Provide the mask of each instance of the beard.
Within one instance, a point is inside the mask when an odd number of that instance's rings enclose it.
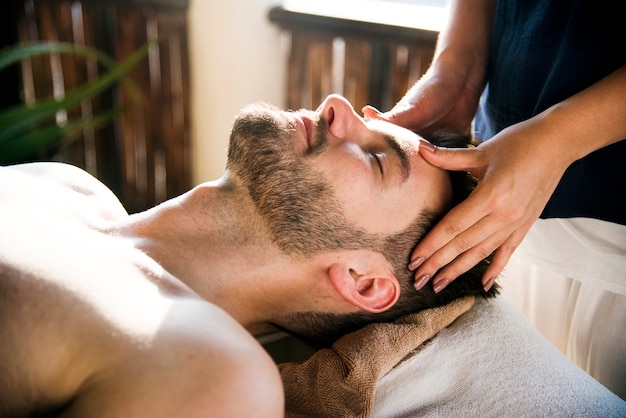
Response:
[[[283,111],[265,104],[247,106],[235,120],[231,133],[226,167],[240,178],[254,204],[256,211],[268,228],[273,242],[285,253],[302,257],[306,257],[318,252],[342,249],[359,249],[366,245],[364,232],[349,227],[331,186],[322,173],[314,167],[313,157],[324,151],[326,144],[327,123],[313,114],[309,115],[316,123],[316,146],[305,153],[298,155],[291,133],[297,129]]]

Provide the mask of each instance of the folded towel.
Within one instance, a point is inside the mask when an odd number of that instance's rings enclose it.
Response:
[[[435,335],[474,305],[475,296],[468,296],[441,307],[434,308],[402,317],[392,323],[383,323],[371,324],[355,332],[346,335],[336,341],[331,348],[319,350],[304,363],[282,363],[279,367],[285,389],[286,417],[368,417],[371,411],[374,392],[377,381],[417,347]]]

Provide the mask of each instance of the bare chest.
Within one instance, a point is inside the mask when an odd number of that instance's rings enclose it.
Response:
[[[178,295],[172,291],[177,281],[145,255],[133,247],[131,242],[102,232],[100,227],[109,220],[102,217],[101,207],[92,198],[51,182],[32,181],[28,176],[0,176],[0,359],[0,405],[36,405],[39,400],[28,398],[37,394],[52,404],[63,404],[75,394],[88,376],[117,362],[131,349],[150,343],[180,293],[185,293],[185,288],[180,286]]]

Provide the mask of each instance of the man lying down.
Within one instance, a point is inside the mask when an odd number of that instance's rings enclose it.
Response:
[[[483,293],[479,274],[436,296],[431,288],[418,293],[407,268],[410,251],[434,219],[450,206],[454,198],[449,174],[426,163],[418,153],[419,139],[407,130],[378,121],[364,121],[341,96],[329,96],[316,111],[285,112],[263,105],[247,107],[233,124],[226,171],[219,180],[203,184],[152,209],[129,216],[108,188],[77,168],[51,163],[13,166],[0,168],[0,300],[0,368],[0,408],[4,417],[46,414],[121,416],[277,416],[283,413],[283,391],[277,367],[251,335],[279,327],[321,344],[372,321],[388,321],[408,312],[447,303],[466,294]]]
[[[203,184],[152,209],[129,216],[114,195],[104,185],[77,168],[52,162],[0,168],[0,353],[0,416],[105,416],[109,417],[236,416],[283,416],[285,396],[279,371],[253,335],[281,328],[322,346],[373,321],[391,321],[404,314],[442,305],[441,311],[426,310],[420,322],[434,334],[471,306],[473,294],[492,296],[497,290],[484,291],[481,284],[481,266],[437,295],[429,286],[417,293],[407,266],[411,250],[433,221],[467,190],[453,185],[468,183],[428,164],[418,154],[419,139],[407,130],[380,122],[362,120],[342,97],[329,96],[317,111],[284,112],[264,105],[246,108],[233,124],[226,171],[221,179]]]

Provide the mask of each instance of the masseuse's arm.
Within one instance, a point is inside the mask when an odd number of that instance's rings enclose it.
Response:
[[[626,138],[626,65],[595,84],[532,118],[509,127],[474,149],[458,150],[420,147],[422,155],[432,164],[448,170],[469,170],[479,179],[478,186],[469,198],[450,211],[419,244],[414,251],[412,258],[425,260],[415,272],[416,279],[433,275],[440,269],[433,281],[434,289],[439,291],[462,273],[495,250],[494,258],[483,279],[483,284],[488,288],[503,269],[515,249],[539,216],[568,166],[594,151]]]
[[[362,109],[366,117],[383,119],[410,129],[426,137],[438,130],[443,129],[468,133],[485,83],[485,76],[489,50],[489,44],[495,6],[495,0],[452,0],[450,4],[448,23],[439,36],[433,60],[429,69],[404,96],[394,108],[387,112],[381,113],[369,105]]]

